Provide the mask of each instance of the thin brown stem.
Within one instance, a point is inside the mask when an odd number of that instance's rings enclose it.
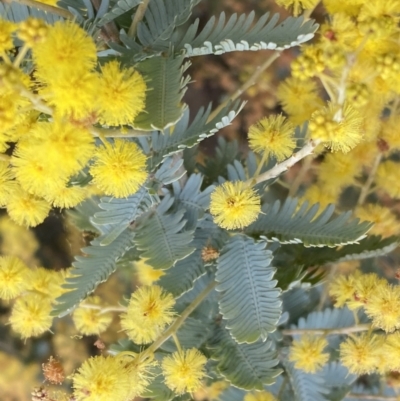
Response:
[[[260,66],[258,66],[254,72],[247,81],[242,84],[240,88],[239,88],[213,111],[208,118],[208,122],[215,118],[218,114],[228,103],[237,99],[252,86],[256,83],[261,74],[279,57],[281,53],[276,51]]]
[[[314,150],[319,143],[319,141],[309,140],[305,146],[296,153],[295,153],[289,158],[283,162],[275,165],[274,167],[267,171],[261,174],[256,177],[250,179],[245,183],[249,186],[253,186],[257,184],[278,176],[287,170],[299,161],[309,155],[313,153]]]
[[[290,329],[282,330],[282,334],[291,336],[296,335],[319,335],[323,336],[334,335],[348,334],[367,331],[371,329],[371,324],[364,324],[362,325],[346,327],[335,329]]]
[[[142,360],[152,356],[155,351],[166,341],[178,331],[178,330],[189,316],[216,286],[217,284],[214,280],[205,288],[181,314],[167,330],[151,345],[141,354],[139,355]]]
[[[58,15],[67,19],[73,19],[74,15],[68,11],[64,9],[53,6],[39,2],[40,1],[30,0],[12,0],[12,3],[13,2],[36,8],[53,14]]]
[[[376,157],[369,173],[367,180],[361,189],[360,195],[358,199],[357,205],[359,206],[363,205],[369,193],[371,187],[373,183],[380,163],[382,159],[382,153],[379,152]]]
[[[128,32],[128,36],[133,37],[137,36],[136,35],[137,30],[139,22],[143,19],[144,16],[148,6],[150,0],[142,0],[142,2],[138,7],[133,19],[130,27]]]

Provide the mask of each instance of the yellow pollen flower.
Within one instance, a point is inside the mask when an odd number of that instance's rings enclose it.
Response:
[[[34,227],[43,222],[50,210],[50,205],[46,201],[32,195],[18,187],[11,196],[7,204],[7,211],[12,220],[21,226]]]
[[[126,401],[130,400],[131,389],[134,383],[131,383],[130,370],[126,365],[122,358],[111,356],[98,356],[87,359],[73,376],[74,397],[79,401]]]
[[[360,274],[354,282],[354,293],[351,299],[347,303],[348,309],[355,310],[361,307],[363,307],[368,303],[371,296],[377,289],[379,287],[385,287],[387,284],[386,280],[379,278],[375,273],[368,274]]]
[[[47,101],[50,106],[54,106],[59,116],[67,116],[73,119],[79,120],[87,116],[93,109],[100,83],[97,74],[85,70],[77,69],[61,75],[55,80],[50,82],[44,89],[40,91],[41,96]]]
[[[52,299],[54,299],[61,295],[65,290],[61,287],[65,282],[66,274],[67,270],[56,271],[40,267],[35,269],[31,270],[29,280],[29,289],[37,292]]]
[[[355,209],[355,216],[359,218],[362,221],[370,221],[375,223],[369,232],[369,234],[382,236],[384,238],[399,234],[400,230],[399,222],[396,216],[389,208],[385,207],[375,204],[366,204]]]
[[[14,256],[6,256],[4,257],[0,257],[0,298],[5,300],[9,300],[15,298],[28,288],[28,279],[30,271],[26,265],[18,258]]]
[[[85,188],[78,186],[60,186],[49,192],[45,195],[45,199],[55,207],[62,208],[71,208],[76,206],[83,201],[86,197],[86,192]]]
[[[294,126],[282,115],[274,115],[262,119],[257,123],[251,126],[250,126],[248,135],[250,148],[254,151],[260,153],[274,156],[279,162],[290,156],[296,146],[296,142],[294,138]]]
[[[293,77],[289,77],[278,86],[277,96],[282,105],[283,109],[289,116],[289,120],[295,125],[299,125],[310,118],[313,112],[322,107],[323,107],[323,101],[318,94],[318,88],[316,83],[311,80],[303,80]]]
[[[32,17],[28,17],[28,18],[24,20],[19,23],[17,36],[23,41],[24,41],[26,45],[32,48],[36,43],[40,43],[44,41],[47,35],[48,27],[45,22],[41,19]]]
[[[99,119],[100,123],[112,126],[132,124],[137,115],[144,109],[146,93],[146,84],[141,74],[136,71],[132,68],[121,68],[119,61],[111,61],[103,66],[100,85],[97,95],[97,101],[100,115]]]
[[[383,330],[388,333],[400,328],[400,288],[396,286],[387,285],[377,285],[369,297],[368,301],[365,306],[365,312],[372,320],[372,325]]]
[[[192,349],[175,352],[170,356],[165,357],[162,362],[162,369],[165,380],[165,384],[178,395],[188,392],[194,392],[202,385],[201,381],[205,376],[205,365],[207,361],[206,357],[193,347]]]
[[[378,169],[376,176],[376,184],[381,188],[387,192],[390,196],[396,199],[400,199],[400,183],[398,177],[398,173],[400,164],[390,160],[388,160],[381,163]]]
[[[47,297],[37,294],[31,294],[18,298],[13,306],[10,318],[10,324],[14,331],[21,335],[22,338],[35,337],[40,335],[50,329],[52,322],[52,318],[50,315],[52,309],[51,300]]]
[[[138,289],[132,294],[128,307],[127,312],[121,315],[121,326],[127,333],[128,337],[138,344],[146,344],[155,340],[160,333],[164,330],[165,326],[171,323],[174,318],[175,313],[172,309],[175,303],[173,296],[165,291],[159,286],[154,285],[149,287],[142,287]]]
[[[138,191],[141,185],[145,182],[147,177],[146,166],[146,157],[141,150],[135,143],[122,140],[115,140],[114,146],[109,145],[97,148],[94,164],[90,167],[90,172],[93,177],[94,184],[96,185],[108,195],[114,196],[118,198],[126,197],[133,194]]]
[[[216,188],[211,195],[210,212],[213,216],[216,223],[223,228],[228,229],[240,229],[246,227],[256,220],[261,210],[260,202],[260,198],[254,190],[246,187],[244,182],[239,181],[237,182],[226,182]]]
[[[85,304],[91,304],[87,306],[92,305],[102,307],[103,305],[101,298],[97,296],[91,296],[86,299],[78,308],[74,310],[72,317],[76,327],[82,334],[87,335],[99,334],[105,331],[110,324],[113,318],[111,312],[103,313],[101,309],[86,307]]]
[[[312,9],[319,1],[320,0],[276,0],[276,3],[286,8],[294,7],[293,8],[293,13],[296,17],[297,16],[304,10],[308,9]]]
[[[361,114],[349,104],[342,106],[336,105],[330,102],[329,105],[323,109],[313,113],[308,127],[311,139],[322,141],[333,151],[340,151],[346,153],[356,146],[361,140],[363,135],[361,130],[362,118]]]
[[[299,340],[294,341],[290,349],[289,360],[295,363],[295,367],[309,373],[314,373],[321,369],[322,366],[329,360],[329,353],[323,353],[324,348],[326,348],[328,344],[327,340],[323,337],[302,336]]]
[[[378,365],[379,360],[378,359],[380,350],[383,346],[382,341],[382,336],[375,335],[371,335],[368,333],[362,333],[361,335],[349,337],[340,345],[340,359],[343,365],[348,368],[349,372],[357,375],[373,373]]]
[[[17,185],[13,179],[13,175],[8,162],[0,161],[0,189],[1,187],[0,196],[0,206],[4,207],[7,203],[11,195],[15,189]]]
[[[81,28],[75,23],[70,21],[65,22],[58,21],[54,25],[49,27],[47,37],[44,42],[36,44],[33,49],[33,59],[37,69],[36,74],[42,83],[56,82],[59,77],[69,73],[72,73],[78,69],[81,71],[89,71],[94,67],[97,60],[96,47],[94,42],[90,36]]]
[[[2,53],[10,50],[14,47],[12,38],[12,34],[16,29],[17,26],[13,23],[8,21],[1,18],[0,19],[0,54]]]
[[[272,393],[265,391],[261,391],[259,392],[255,392],[247,393],[245,396],[243,401],[277,401],[275,397]]]
[[[337,276],[329,286],[329,295],[335,299],[334,305],[339,308],[344,306],[348,300],[354,300],[354,296],[356,289],[356,283],[360,278],[362,274],[358,271],[354,272],[354,273],[347,276],[341,275]]]

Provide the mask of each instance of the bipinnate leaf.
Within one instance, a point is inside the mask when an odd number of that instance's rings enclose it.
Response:
[[[189,64],[183,62],[183,56],[169,57],[163,57],[161,56],[148,59],[143,61],[136,66],[137,70],[141,73],[146,81],[148,89],[146,93],[146,103],[145,110],[136,117],[133,125],[136,128],[147,131],[158,130],[162,131],[178,122],[182,116],[185,106],[182,100],[189,78],[184,78],[183,75]]]
[[[282,311],[280,295],[280,289],[275,287],[277,283],[273,278],[275,270],[271,265],[272,259],[272,252],[266,248],[265,242],[258,242],[244,235],[240,234],[232,237],[223,248],[217,263],[216,280],[218,284],[216,290],[220,293],[219,306],[227,327],[238,343],[252,343],[260,339],[265,340],[270,332],[275,330]]]
[[[265,385],[270,385],[274,383],[277,376],[281,373],[281,369],[276,368],[279,362],[272,347],[272,342],[260,340],[251,344],[238,344],[224,327],[217,327],[215,333],[209,342],[208,347],[211,353],[211,358],[217,361],[217,370],[223,376],[234,386],[246,390],[263,390]]]
[[[90,246],[82,249],[84,256],[76,256],[75,260],[72,264],[73,268],[69,269],[71,276],[66,279],[66,283],[62,286],[68,291],[56,299],[52,315],[60,317],[72,312],[75,307],[91,293],[93,292],[100,283],[106,281],[109,276],[115,271],[117,262],[133,245],[133,241],[134,233],[128,228],[123,231],[110,245],[102,246],[101,243],[102,239],[108,234],[107,229],[111,230],[113,226],[99,226],[98,229],[102,231],[102,235],[92,241]]]
[[[369,222],[360,222],[359,219],[352,218],[352,212],[346,212],[333,217],[335,207],[331,204],[321,211],[318,203],[311,206],[307,201],[299,205],[299,200],[295,198],[287,198],[283,204],[278,200],[271,204],[264,204],[262,208],[262,212],[257,220],[246,229],[246,233],[253,235],[258,235],[264,237],[268,240],[274,240],[284,243],[290,243],[294,244],[301,243],[305,246],[327,246],[332,247],[356,243],[365,238],[366,232],[370,229],[372,224]]]
[[[139,220],[135,229],[136,233],[134,240],[138,250],[142,251],[142,257],[146,259],[146,263],[157,269],[165,270],[173,266],[177,261],[186,258],[196,249],[190,245],[193,238],[193,231],[186,230],[184,229],[186,222],[184,218],[185,211],[181,209],[175,212],[169,212],[174,200],[171,195],[167,194],[156,208],[151,210],[143,215]]]

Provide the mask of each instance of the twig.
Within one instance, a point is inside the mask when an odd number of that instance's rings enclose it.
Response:
[[[307,144],[301,149],[296,153],[295,153],[289,158],[283,162],[275,165],[274,167],[267,171],[261,174],[246,181],[247,186],[252,186],[262,182],[278,176],[282,173],[286,171],[295,164],[302,159],[307,156],[311,154],[319,143],[319,141],[313,140],[309,140]]]
[[[98,305],[90,304],[82,304],[78,306],[86,309],[92,309],[101,311],[101,314],[104,314],[110,312],[126,312],[128,308],[124,307],[107,307],[105,308]]]
[[[143,18],[144,16],[150,0],[143,0],[141,4],[139,5],[135,14],[128,32],[128,36],[133,37],[137,36],[136,35],[137,29],[139,23]]]
[[[382,158],[382,154],[383,153],[379,152],[376,157],[369,173],[368,179],[367,180],[363,186],[361,190],[360,195],[357,202],[357,205],[363,205],[364,202],[369,193],[369,191],[373,182],[380,163]]]
[[[13,2],[36,8],[53,14],[58,15],[67,19],[73,19],[74,15],[67,10],[46,4],[33,0],[11,0],[11,2]]]
[[[36,110],[49,115],[53,115],[53,109],[47,105],[37,96],[28,90],[26,89],[21,85],[18,89],[21,96],[25,97],[30,100],[33,106]]]
[[[371,324],[364,324],[362,325],[346,327],[335,329],[288,329],[282,330],[282,335],[304,335],[308,334],[315,335],[333,335],[348,334],[360,332],[367,331],[371,329]]]
[[[243,83],[239,89],[238,89],[222,103],[211,113],[207,121],[208,122],[215,118],[222,109],[230,102],[235,100],[245,92],[253,85],[255,84],[257,80],[264,71],[280,56],[280,52],[277,51],[272,54],[262,65],[257,67],[253,74],[251,75],[247,81]]]
[[[143,360],[150,356],[166,341],[175,334],[187,318],[217,285],[216,281],[213,281],[203,290],[181,314],[169,328],[151,345],[141,354],[140,353],[140,358]]]

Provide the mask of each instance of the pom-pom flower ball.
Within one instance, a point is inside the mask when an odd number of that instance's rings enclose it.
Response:
[[[322,337],[303,336],[298,340],[294,341],[290,351],[289,360],[295,363],[295,367],[309,373],[315,373],[329,360],[329,353],[323,353],[324,348],[329,344],[326,339]]]
[[[12,256],[0,257],[0,298],[5,300],[9,300],[14,298],[21,294],[28,286],[29,269],[25,264],[16,257]]]
[[[213,216],[216,223],[223,228],[228,229],[240,229],[246,227],[257,219],[261,209],[260,202],[260,198],[256,192],[252,189],[247,187],[244,182],[238,181],[240,182],[226,182],[220,186],[217,187],[211,195],[210,211]]]
[[[296,145],[296,142],[293,136],[294,130],[294,126],[281,115],[265,117],[249,128],[249,146],[253,151],[267,155],[272,155],[280,162],[291,155]]]
[[[146,344],[155,340],[167,324],[171,323],[175,315],[172,309],[175,303],[173,296],[165,291],[159,286],[143,286],[133,293],[128,306],[127,313],[121,316],[121,324],[123,329],[127,331],[128,337],[138,344]]]
[[[135,143],[122,140],[115,140],[114,146],[108,145],[98,148],[95,157],[95,161],[90,170],[94,183],[108,195],[114,196],[118,198],[124,198],[135,193],[145,181],[147,177],[146,166],[146,157],[141,150]]]
[[[200,353],[197,349],[193,348],[188,350],[180,351],[174,353],[170,356],[165,357],[162,362],[162,368],[165,379],[165,384],[177,394],[182,394],[186,392],[195,392],[201,385],[201,381],[205,375],[205,371],[204,367],[207,361],[206,357]]]

